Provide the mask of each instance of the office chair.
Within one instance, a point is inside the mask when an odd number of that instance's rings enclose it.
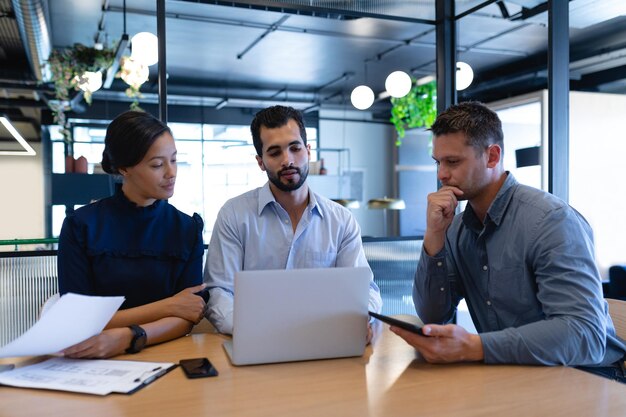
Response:
[[[608,298],[606,300],[609,305],[609,313],[614,324],[617,335],[624,340],[626,340],[626,301],[619,300]]]

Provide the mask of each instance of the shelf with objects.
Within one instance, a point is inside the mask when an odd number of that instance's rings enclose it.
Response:
[[[315,192],[328,198],[350,209],[359,208],[363,193],[363,177],[362,172],[355,172],[351,171],[350,149],[346,148],[317,148],[317,161],[310,161],[308,183]]]
[[[113,195],[115,191],[115,179],[110,175],[104,173],[96,161],[100,161],[104,145],[104,135],[106,124],[95,123],[73,123],[71,127],[73,131],[72,141],[65,140],[59,131],[60,126],[50,125],[42,125],[42,139],[44,154],[45,195],[46,215],[46,228],[45,235],[49,238],[57,236],[65,215],[78,207],[99,199]]]

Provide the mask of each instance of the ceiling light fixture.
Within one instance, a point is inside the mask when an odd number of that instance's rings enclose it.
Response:
[[[215,109],[218,110],[222,109],[224,107],[228,104],[228,99],[224,99],[222,100],[216,104]]]
[[[13,126],[8,118],[4,116],[0,116],[0,121],[11,134],[24,149],[24,151],[0,151],[0,155],[25,156],[35,156],[36,152],[19,133]]]
[[[456,64],[456,90],[460,91],[465,89],[469,87],[472,83],[474,74],[472,69],[470,65],[459,60]]]
[[[78,74],[75,78],[79,89],[85,92],[92,93],[100,89],[103,86],[102,73],[100,72],[87,71],[78,77]]]
[[[412,81],[410,76],[406,73],[402,71],[393,71],[386,79],[385,84],[385,88],[391,97],[400,98],[406,96],[410,91],[412,87]]]
[[[156,64],[158,61],[158,40],[157,36],[149,32],[140,32],[133,36],[131,40],[131,58],[135,61],[143,64],[149,66]]]
[[[375,97],[373,92],[371,88],[365,85],[359,85],[352,91],[351,96],[351,102],[354,107],[360,110],[365,110],[369,108],[373,104]]]
[[[120,67],[122,58],[128,46],[129,42],[129,37],[126,31],[126,0],[123,0],[123,33],[117,47],[114,60],[112,65],[108,68],[105,80],[103,85],[105,89],[109,89],[113,82]]]

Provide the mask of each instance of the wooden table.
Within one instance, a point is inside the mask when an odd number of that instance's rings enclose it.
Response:
[[[384,326],[363,357],[291,363],[237,367],[230,365],[221,345],[227,337],[216,334],[194,334],[162,345],[150,347],[136,355],[121,355],[120,359],[175,362],[184,358],[208,356],[219,371],[219,377],[188,380],[180,369],[176,369],[131,396],[114,394],[104,397],[70,393],[0,387],[0,416],[55,417],[214,416],[406,416],[551,416],[624,416],[626,411],[626,385],[621,384],[574,369],[563,367],[490,366],[480,364],[430,365],[422,362],[413,350]]]

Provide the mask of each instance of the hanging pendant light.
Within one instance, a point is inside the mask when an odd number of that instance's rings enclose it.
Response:
[[[371,88],[365,85],[359,85],[352,91],[351,96],[351,102],[354,107],[360,110],[365,110],[369,108],[373,104],[375,96]]]
[[[149,32],[140,32],[133,36],[131,40],[131,58],[135,61],[148,66],[155,65],[158,61],[158,40],[157,36]]]
[[[465,89],[469,87],[473,80],[473,71],[470,65],[459,60],[456,64],[456,90],[460,91]]]
[[[103,86],[102,72],[95,72],[87,71],[80,76],[76,75],[75,80],[79,89],[85,92],[92,93],[98,90]]]
[[[396,98],[400,98],[406,96],[410,91],[412,87],[412,81],[410,76],[406,73],[402,71],[393,71],[386,79],[385,84],[385,88],[389,95]]]

